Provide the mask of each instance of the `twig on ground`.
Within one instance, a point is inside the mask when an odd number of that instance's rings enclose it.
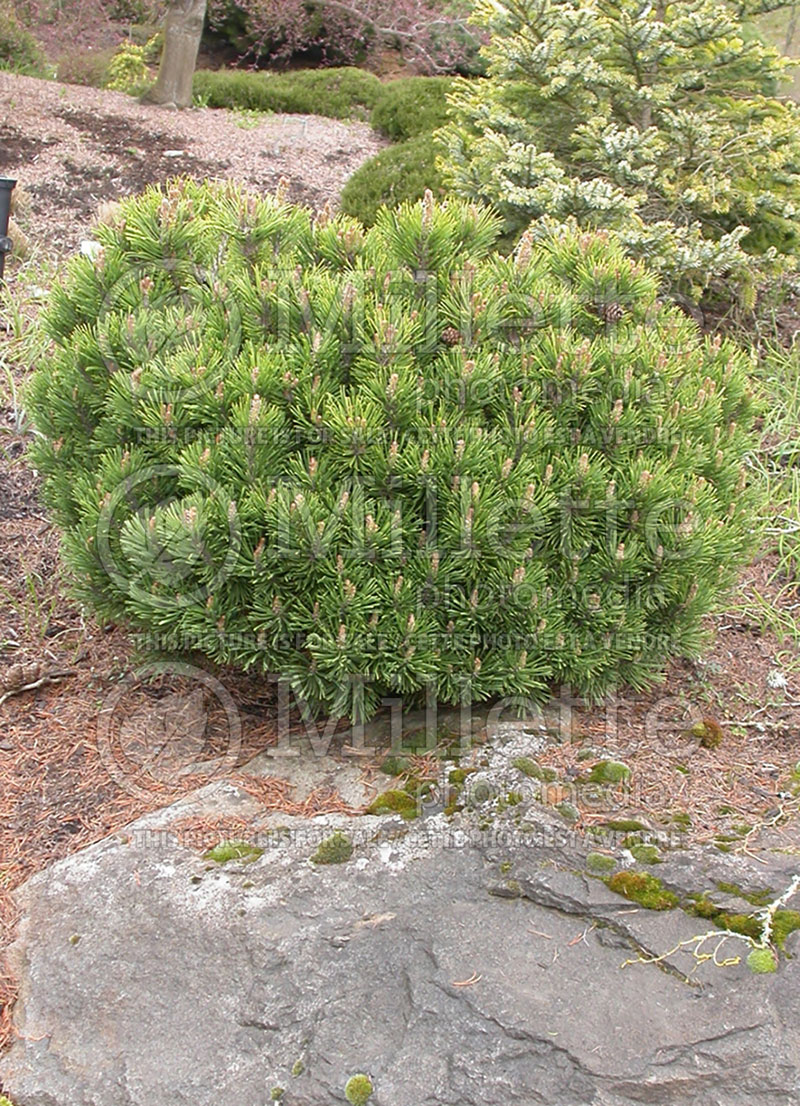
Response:
[[[10,671],[4,682],[6,689],[0,696],[0,707],[10,698],[38,688],[48,684],[54,684],[76,674],[76,670],[72,669],[46,671],[28,682],[20,683],[13,679]],[[43,666],[34,664],[26,667],[40,671]],[[12,669],[21,668],[24,666],[12,666]]]

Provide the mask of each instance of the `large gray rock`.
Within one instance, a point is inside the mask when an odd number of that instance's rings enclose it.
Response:
[[[800,962],[788,959],[775,975],[755,976],[745,966],[693,968],[691,956],[677,952],[661,965],[622,962],[666,950],[708,925],[679,911],[643,911],[580,872],[581,856],[559,845],[554,829],[530,841],[493,842],[491,831],[459,839],[441,814],[407,826],[366,817],[347,823],[357,841],[351,861],[319,868],[308,861],[320,836],[342,821],[291,822],[252,864],[211,865],[147,822],[57,864],[28,883],[19,896],[24,918],[13,954],[22,992],[15,1014],[19,1038],[0,1063],[0,1080],[16,1106],[266,1106],[275,1087],[285,1087],[284,1106],[322,1106],[345,1102],[344,1084],[354,1072],[368,1072],[375,1089],[369,1106],[482,1106],[664,1103],[673,1106],[781,1106],[800,1101]],[[685,855],[663,867],[672,886],[698,889],[730,874],[735,862],[721,856],[707,861]],[[776,885],[790,875],[789,857],[777,858]],[[740,884],[756,877],[738,862]]]

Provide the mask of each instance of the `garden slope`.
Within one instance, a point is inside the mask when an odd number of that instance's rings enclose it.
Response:
[[[248,116],[224,110],[194,109],[181,113],[141,104],[125,94],[40,80],[0,71],[0,175],[16,177],[32,198],[25,225],[28,235],[61,257],[88,235],[93,216],[101,203],[135,193],[149,184],[180,174],[234,179],[264,191],[272,191],[284,177],[292,200],[317,206],[336,199],[347,177],[386,143],[365,123],[299,115]]]

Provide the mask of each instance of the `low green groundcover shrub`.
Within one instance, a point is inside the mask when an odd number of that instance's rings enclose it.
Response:
[[[419,201],[428,188],[437,196],[443,193],[442,177],[436,163],[435,149],[432,134],[423,134],[387,148],[367,161],[348,178],[342,191],[341,200],[342,211],[370,227],[375,222],[378,211],[384,206],[393,207],[405,202]]]
[[[284,73],[235,70],[200,70],[195,73],[193,87],[197,101],[214,108],[317,114],[339,118],[369,115],[371,126],[395,142],[430,132],[445,123],[447,116],[447,95],[453,80],[447,77],[408,77],[383,83],[372,73],[351,66],[313,70],[296,70]]]
[[[394,142],[401,141],[422,134],[429,134],[444,124],[447,118],[447,94],[452,85],[452,79],[445,77],[412,77],[398,79],[384,84],[370,118],[371,126]]]
[[[377,76],[356,67],[341,67],[332,69],[305,70],[283,73],[250,72],[238,70],[199,70],[194,75],[193,90],[196,100],[210,107],[288,113],[315,114],[337,118],[346,118],[361,114],[366,118],[377,102],[382,86]]]
[[[313,709],[370,716],[384,695],[420,702],[428,691],[447,703],[501,696],[541,698],[555,679],[593,697],[624,681],[638,688],[657,677],[669,656],[697,654],[703,642],[701,622],[746,555],[752,513],[743,470],[751,413],[747,357],[729,343],[703,338],[690,320],[656,300],[657,281],[606,233],[572,233],[537,247],[525,236],[511,257],[493,250],[499,230],[495,216],[474,205],[425,201],[381,214],[369,232],[347,216],[318,215],[235,187],[179,181],[125,202],[98,231],[102,251],[73,260],[45,315],[53,350],[34,376],[29,400],[39,433],[32,453],[80,592],[103,616],[127,620],[150,649],[199,652],[216,661],[282,675]]]
[[[342,210],[368,225],[372,225],[381,207],[420,200],[428,188],[438,197],[444,194],[442,175],[437,165],[433,131],[447,120],[447,93],[452,85],[452,79],[443,77],[416,77],[400,79],[384,84],[370,118],[371,126],[399,144],[377,154],[362,165],[346,182],[342,195]]]
[[[365,162],[348,180],[342,194],[342,210],[371,226],[380,207],[421,199],[428,187],[438,195],[443,193],[442,175],[437,165],[432,131],[445,123],[447,116],[447,93],[453,81],[446,77],[410,77],[382,83],[372,74],[356,68],[345,67],[317,70],[302,70],[285,73],[265,73],[238,71],[198,71],[193,79],[195,100],[210,107],[244,110],[308,113],[341,118],[368,117],[376,130],[398,143]]]

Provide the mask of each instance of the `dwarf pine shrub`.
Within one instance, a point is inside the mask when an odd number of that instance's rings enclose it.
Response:
[[[748,358],[729,343],[702,337],[691,320],[656,300],[657,280],[605,233],[567,233],[538,246],[525,236],[511,257],[492,251],[500,229],[494,214],[461,202],[424,202],[381,212],[369,232],[353,220],[248,195],[233,185],[178,181],[124,202],[96,232],[103,249],[72,261],[45,314],[52,351],[35,374],[29,399],[39,432],[33,451],[79,592],[103,616],[126,620],[153,650],[198,651],[215,661],[283,676],[311,708],[368,717],[386,696],[456,702],[502,696],[541,698],[558,679],[593,697],[622,682],[640,688],[657,677],[669,657],[699,652],[703,620],[737,572],[748,546],[751,510],[743,467],[752,408]]]

